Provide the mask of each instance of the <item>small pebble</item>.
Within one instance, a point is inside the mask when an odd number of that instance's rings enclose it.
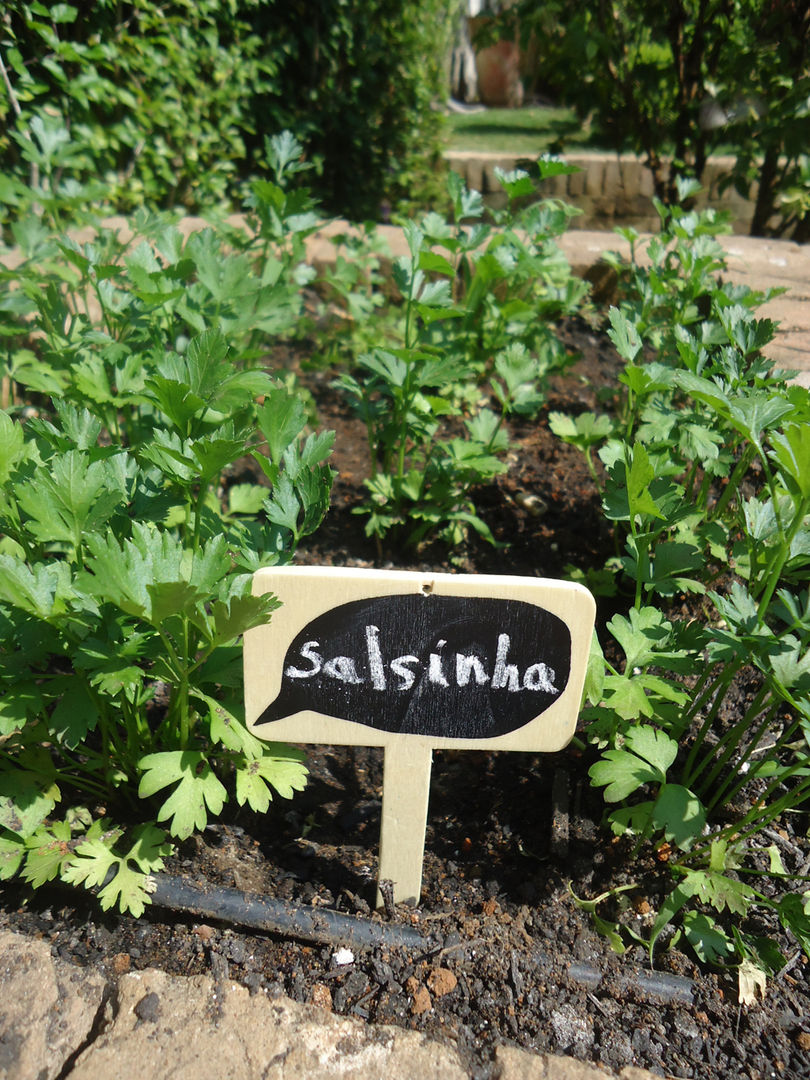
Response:
[[[248,988],[251,997],[256,995],[259,991],[264,983],[264,977],[258,972],[250,972],[244,976],[243,981],[244,985]]]
[[[528,512],[531,516],[536,517],[542,516],[548,509],[547,503],[539,496],[535,494],[523,492],[516,492],[515,500],[520,507]]]
[[[244,942],[239,938],[234,937],[228,940],[226,944],[226,950],[227,958],[232,962],[238,965],[244,964],[247,955],[247,951]]]
[[[333,962],[338,966],[345,966],[353,963],[355,958],[353,952],[347,948],[340,948],[332,955]]]
[[[159,994],[152,992],[145,995],[135,1006],[133,1011],[138,1019],[143,1022],[156,1022],[160,1014]]]
[[[329,987],[322,983],[315,983],[312,987],[310,997],[311,1004],[331,1012],[332,1010],[332,995]]]

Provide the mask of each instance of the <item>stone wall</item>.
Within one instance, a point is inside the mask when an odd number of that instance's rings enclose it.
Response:
[[[611,229],[618,225],[631,225],[642,231],[657,231],[658,217],[652,203],[653,187],[652,173],[635,156],[594,153],[566,154],[566,162],[579,168],[581,172],[555,177],[545,182],[540,189],[543,194],[564,199],[583,212],[571,222],[571,227],[582,229]],[[444,155],[450,166],[463,177],[469,188],[482,192],[488,205],[499,206],[505,204],[505,196],[495,177],[495,166],[509,172],[527,161],[526,156],[488,154],[472,151],[450,151]],[[708,205],[731,212],[733,233],[748,234],[753,213],[756,190],[753,186],[748,200],[729,187],[721,194],[719,188],[721,176],[729,174],[734,158],[714,158],[707,165],[703,179],[704,190],[698,201],[698,205]]]

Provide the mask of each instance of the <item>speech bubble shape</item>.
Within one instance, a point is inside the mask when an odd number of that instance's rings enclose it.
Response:
[[[527,725],[558,700],[568,683],[571,664],[571,635],[565,621],[540,606],[520,600],[470,596],[442,596],[418,592],[373,597],[340,604],[307,623],[286,650],[280,691],[256,722],[268,724],[308,710],[392,733],[464,740],[498,738]]]

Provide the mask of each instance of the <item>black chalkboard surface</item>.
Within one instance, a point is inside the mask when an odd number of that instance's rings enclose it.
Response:
[[[357,600],[336,606],[305,625],[285,651],[281,692],[256,721],[263,725],[308,709],[386,732],[457,739],[484,739],[502,736],[527,724],[557,700],[568,684],[571,661],[571,634],[564,620],[539,606],[519,600],[413,592]]]

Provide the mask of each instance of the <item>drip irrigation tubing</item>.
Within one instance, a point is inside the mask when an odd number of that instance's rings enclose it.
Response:
[[[637,970],[631,974],[620,977],[624,990],[645,999],[655,997],[668,1003],[687,1005],[693,1004],[693,982],[688,977],[651,970]],[[597,988],[602,981],[603,975],[596,966],[587,962],[576,961],[571,964],[568,970],[568,975],[571,980],[592,990]]]
[[[359,949],[383,946],[413,949],[428,955],[439,948],[435,940],[424,935],[417,928],[377,921],[343,913],[327,908],[298,905],[229,888],[210,885],[193,885],[176,876],[160,874],[151,877],[151,900],[156,906],[229,923],[236,926],[267,931],[318,944],[349,946]],[[693,1001],[693,983],[688,977],[654,971],[638,970],[622,978],[625,989],[643,998],[656,998],[672,1004],[690,1005]],[[573,961],[568,968],[568,976],[571,981],[593,991],[602,982],[603,976],[598,967],[588,962]],[[549,958],[537,955],[537,961],[549,963]]]
[[[367,948],[389,946],[430,950],[433,943],[412,927],[385,923],[346,914],[327,908],[299,905],[219,886],[195,886],[175,876],[159,874],[152,877],[151,899],[153,904],[245,927],[269,931],[312,942]]]

